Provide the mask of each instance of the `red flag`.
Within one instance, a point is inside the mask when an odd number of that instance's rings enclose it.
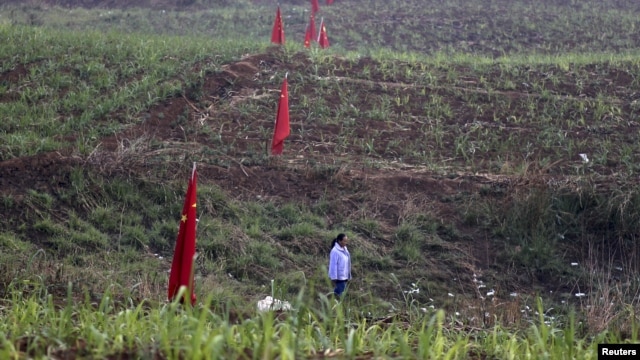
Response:
[[[280,8],[278,5],[276,16],[273,27],[272,32],[271,38],[271,42],[277,44],[284,45],[285,41],[285,37],[282,19],[281,14]]]
[[[311,41],[315,41],[316,37],[316,33],[314,16],[310,14],[310,22],[308,26],[307,27],[305,34],[304,46],[305,48],[309,48],[311,44]]]
[[[313,15],[319,11],[319,4],[318,0],[311,0],[312,9],[311,14]]]
[[[194,292],[194,283],[193,279],[194,269],[193,265],[194,261],[196,241],[196,205],[197,179],[196,166],[194,162],[191,178],[189,181],[180,221],[178,236],[174,252],[169,280],[168,293],[168,300],[172,302],[177,295],[181,286],[187,287],[187,292],[186,296],[190,295],[191,304],[195,306],[196,296]]]
[[[326,28],[323,19],[321,21],[318,39],[319,46],[324,49],[329,47],[329,42],[328,37],[326,32]]]
[[[329,5],[331,5],[333,2],[333,0],[326,0],[326,4]]]
[[[304,43],[304,47],[309,49],[311,41],[312,38],[311,33],[311,28],[309,24],[306,29]]]
[[[284,140],[289,136],[290,132],[289,110],[288,99],[288,94],[287,75],[282,84],[280,96],[278,105],[273,138],[271,151],[272,155],[278,155],[282,153],[283,149]]]
[[[313,14],[311,15],[310,16],[310,23],[311,35],[311,39],[314,40],[316,39],[316,31],[315,18]]]

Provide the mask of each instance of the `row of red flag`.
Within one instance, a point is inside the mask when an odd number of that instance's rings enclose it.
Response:
[[[310,20],[305,32],[304,45],[307,49],[310,47],[312,41],[316,41],[322,49],[329,47],[329,42],[324,19],[321,19],[320,28],[317,38],[316,37],[315,14],[318,10],[312,5],[312,11],[310,16]],[[272,30],[271,42],[275,44],[284,45],[285,41],[285,34],[280,7],[278,6],[274,23]],[[317,0],[311,2],[317,6]],[[327,1],[328,5],[329,1]]]
[[[196,164],[194,163],[192,173],[188,185],[180,220],[177,240],[175,246],[169,278],[168,291],[168,299],[173,302],[179,295],[183,296],[179,300],[184,303],[195,305],[197,299],[194,289],[194,279],[196,250],[197,206],[197,175]],[[287,75],[285,75],[280,92],[272,141],[271,150],[272,155],[281,155],[284,147],[284,141],[290,134],[289,106],[288,101],[288,86]],[[312,41],[316,41],[322,49],[329,47],[329,43],[323,18],[320,22],[320,29],[316,39],[315,15],[319,10],[318,0],[311,0],[312,9],[308,26],[305,33],[304,46],[308,48]],[[274,43],[283,45],[285,41],[285,35],[280,8],[278,5],[271,40]],[[326,0],[327,5],[333,4],[333,0]],[[185,290],[181,294],[181,289]]]
[[[282,84],[277,110],[271,149],[271,155],[278,155],[282,154],[284,142],[285,138],[289,136],[290,132],[290,128],[288,98],[288,90],[287,75]],[[320,28],[316,39],[315,15],[319,10],[318,0],[311,0],[312,7],[309,24],[307,26],[305,34],[304,45],[307,49],[311,46],[311,42],[315,40],[322,49],[329,47],[329,42],[325,25],[323,19],[321,19]],[[280,7],[277,7],[275,22],[272,31],[271,42],[277,44],[284,45],[285,39],[284,27]],[[333,0],[326,0],[327,5],[333,4]]]

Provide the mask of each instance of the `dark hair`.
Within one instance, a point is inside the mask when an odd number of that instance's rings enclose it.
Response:
[[[343,233],[339,233],[336,238],[332,240],[331,249],[329,250],[333,249],[333,248],[337,242],[341,241],[346,235]]]

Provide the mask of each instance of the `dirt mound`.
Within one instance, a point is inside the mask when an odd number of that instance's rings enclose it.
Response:
[[[68,174],[72,168],[83,164],[84,161],[79,157],[73,156],[69,153],[52,152],[34,156],[17,158],[5,161],[0,163],[0,193],[4,195],[10,195],[20,197],[29,189],[49,193],[55,188],[60,187],[66,187],[68,184]]]
[[[371,251],[390,252],[395,248],[397,227],[409,219],[424,215],[431,230],[447,242],[429,245],[434,252],[454,252],[470,266],[488,266],[493,250],[488,236],[462,219],[459,206],[464,199],[483,192],[493,196],[489,188],[503,186],[505,179],[465,174],[446,176],[429,171],[424,165],[397,161],[394,154],[381,148],[369,154],[358,143],[346,143],[339,149],[341,124],[301,119],[299,113],[292,112],[292,132],[286,143],[286,155],[273,158],[266,154],[273,121],[273,111],[242,113],[243,105],[269,109],[278,99],[280,80],[288,73],[304,72],[311,62],[305,54],[294,54],[285,62],[279,48],[273,48],[264,53],[248,55],[215,71],[209,70],[203,79],[180,95],[165,100],[137,115],[138,123],[103,139],[86,155],[81,156],[73,149],[0,162],[0,195],[10,195],[19,202],[31,189],[52,194],[59,194],[72,185],[72,174],[79,169],[104,177],[122,177],[138,179],[153,179],[154,183],[173,182],[182,183],[186,168],[198,157],[199,183],[217,186],[229,197],[241,201],[299,204],[306,207],[328,206],[324,219],[328,228],[348,226],[364,238]],[[412,125],[392,126],[392,122],[368,121],[354,128],[354,137],[365,139],[373,128],[377,130],[376,146],[406,136]],[[315,98],[314,83],[298,82],[293,96]],[[352,90],[366,93],[377,89],[370,84],[357,85]],[[365,58],[354,65],[352,71],[357,72],[371,63]],[[338,93],[326,92],[325,101],[339,103]],[[354,107],[368,107],[364,97],[353,103]],[[101,121],[112,121],[117,114],[111,114]],[[17,223],[21,214],[11,214]],[[294,249],[291,251],[313,251],[308,249]],[[305,136],[299,130],[304,124]]]
[[[82,158],[73,154],[71,149],[65,153],[49,153],[27,158],[18,158],[0,163],[0,192],[13,194],[32,188],[56,186],[55,177],[68,172],[75,166],[87,166],[106,175],[117,173],[137,174],[144,177],[168,155],[183,158],[187,152],[196,151],[211,140],[206,137],[192,135],[192,128],[210,127],[216,130],[224,141],[236,143],[226,159],[230,166],[200,165],[201,179],[205,182],[214,182],[228,193],[245,200],[265,199],[278,202],[301,201],[311,204],[322,198],[342,199],[345,205],[344,214],[361,211],[365,208],[376,208],[379,212],[371,215],[394,227],[410,211],[416,200],[437,202],[444,197],[463,191],[473,192],[475,188],[482,185],[481,181],[461,178],[451,179],[442,178],[416,168],[401,170],[390,168],[371,169],[356,161],[346,161],[339,165],[334,165],[338,156],[325,157],[324,151],[333,152],[332,145],[324,145],[315,153],[305,152],[305,143],[293,141],[287,145],[293,156],[286,159],[273,159],[269,166],[248,164],[241,159],[248,148],[265,140],[258,138],[238,138],[239,129],[246,125],[222,108],[233,109],[239,104],[249,99],[276,97],[278,89],[262,89],[259,81],[260,77],[273,76],[288,70],[277,56],[277,48],[266,53],[246,56],[239,61],[223,66],[219,72],[210,75],[202,82],[202,99],[189,96],[171,98],[141,114],[142,122],[117,134],[104,138],[89,156]],[[304,67],[309,60],[299,54],[290,67]],[[313,125],[326,134],[336,130],[332,124]],[[361,151],[354,148],[345,151],[352,154]],[[269,124],[274,120],[269,116],[263,121]],[[161,148],[152,146],[150,143],[163,144]],[[180,166],[170,162],[162,166]],[[58,185],[66,186],[64,180]]]

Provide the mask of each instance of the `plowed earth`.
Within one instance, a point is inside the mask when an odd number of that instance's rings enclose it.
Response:
[[[102,139],[98,147],[87,157],[80,156],[72,149],[12,159],[0,163],[0,194],[9,194],[18,200],[30,189],[54,194],[57,187],[70,186],[69,176],[73,167],[82,166],[105,175],[111,174],[147,178],[166,176],[167,180],[184,173],[184,165],[176,161],[162,162],[161,158],[169,152],[179,158],[189,151],[196,151],[203,146],[214,147],[209,136],[201,135],[190,136],[189,128],[209,127],[219,134],[221,143],[234,143],[228,153],[227,166],[199,163],[199,183],[214,183],[232,197],[242,200],[260,199],[277,203],[292,202],[313,205],[321,199],[339,199],[342,204],[341,213],[327,215],[327,225],[343,222],[345,216],[373,218],[390,228],[397,226],[416,209],[428,209],[434,218],[443,220],[442,235],[455,242],[451,248],[469,261],[468,275],[495,261],[488,235],[474,227],[466,226],[459,212],[458,205],[470,196],[492,196],[499,200],[505,192],[531,186],[534,180],[520,176],[482,175],[460,172],[444,175],[432,172],[419,162],[398,164],[395,156],[381,149],[373,160],[360,146],[349,145],[339,152],[335,150],[340,130],[340,125],[306,123],[301,119],[292,118],[292,135],[285,141],[285,155],[272,159],[268,165],[257,165],[245,160],[250,152],[266,147],[270,138],[255,133],[249,136],[243,134],[243,130],[249,122],[269,127],[273,122],[273,114],[267,114],[261,119],[244,119],[236,110],[237,105],[260,96],[277,96],[277,88],[262,93],[255,74],[300,70],[309,64],[303,54],[286,64],[279,60],[276,48],[267,53],[247,56],[240,61],[225,65],[222,72],[208,76],[201,87],[204,100],[176,97],[154,106],[143,116],[146,120],[115,135]],[[376,142],[381,144],[406,135],[407,129],[388,128],[385,122],[371,121],[353,135],[362,138],[376,126],[380,132]],[[393,241],[361,229],[363,235],[375,242],[378,250],[391,249]],[[162,151],[155,149],[129,154],[138,142],[167,144]],[[24,75],[25,68],[19,67],[0,76],[0,81],[10,81]],[[363,59],[350,70],[356,74],[372,64],[371,60]],[[374,93],[383,81],[363,85],[361,91]],[[175,119],[186,114],[188,119],[184,125],[176,126]],[[447,235],[447,223],[463,232]],[[301,125],[305,127],[306,137],[299,135]],[[538,176],[535,181],[546,181],[544,176]],[[303,251],[319,252],[323,249],[307,249]],[[454,273],[438,271],[445,277]],[[312,95],[313,88],[302,90]],[[354,106],[368,107],[365,102]],[[327,140],[313,134],[324,134]],[[370,160],[379,165],[371,167]],[[381,233],[390,233],[381,228]]]
[[[189,127],[206,126],[216,130],[222,139],[235,142],[228,167],[200,164],[198,168],[200,182],[213,182],[232,196],[246,200],[261,198],[266,200],[312,202],[321,198],[344,199],[344,213],[358,212],[364,207],[378,210],[378,214],[370,214],[391,226],[396,226],[412,207],[440,208],[438,204],[448,202],[450,196],[476,192],[479,187],[489,185],[504,186],[511,181],[506,177],[487,177],[462,174],[444,177],[431,174],[419,164],[402,167],[393,166],[394,157],[383,152],[380,159],[382,165],[375,169],[359,161],[346,161],[347,156],[364,153],[361,147],[346,148],[341,154],[334,154],[335,142],[321,142],[320,136],[313,136],[314,130],[329,138],[339,138],[339,126],[331,124],[320,125],[306,124],[292,118],[292,135],[285,142],[286,155],[272,160],[269,166],[245,165],[242,158],[247,149],[264,148],[268,145],[266,138],[239,138],[238,134],[245,125],[234,111],[217,112],[215,108],[222,102],[233,105],[261,96],[277,96],[276,88],[263,95],[257,95],[259,84],[254,78],[263,69],[268,72],[305,67],[305,59],[301,57],[290,64],[282,64],[273,53],[247,56],[239,62],[226,65],[223,72],[208,77],[202,87],[202,93],[212,100],[209,108],[203,108],[186,97],[173,98],[150,109],[143,122],[104,139],[89,157],[80,157],[71,149],[32,156],[16,158],[0,162],[0,193],[19,197],[27,188],[51,192],[58,186],[67,186],[69,169],[75,166],[87,166],[106,173],[129,173],[154,176],[153,166],[144,164],[154,157],[153,150],[137,158],[127,156],[127,151],[135,141],[155,141],[170,144],[180,152],[188,148],[198,149],[198,144],[210,146],[209,136],[199,136],[185,143],[185,128],[175,125],[175,119],[187,113]],[[11,81],[25,74],[24,67],[0,75],[0,81]],[[339,164],[342,158],[344,164],[324,171],[315,169],[322,164],[328,165]],[[270,125],[274,120],[272,114],[265,114],[265,118],[254,121]],[[307,135],[303,141],[296,134],[301,126],[306,126]],[[360,87],[363,93],[374,91],[367,83]],[[362,136],[370,130],[364,127],[355,135]],[[387,136],[392,139],[400,134],[389,130]],[[329,220],[331,225],[342,222],[338,218]],[[308,146],[315,146],[314,154],[309,155]],[[446,212],[449,207],[443,206],[436,212]],[[359,64],[362,68],[371,65],[364,61]],[[372,126],[386,127],[382,124]]]

